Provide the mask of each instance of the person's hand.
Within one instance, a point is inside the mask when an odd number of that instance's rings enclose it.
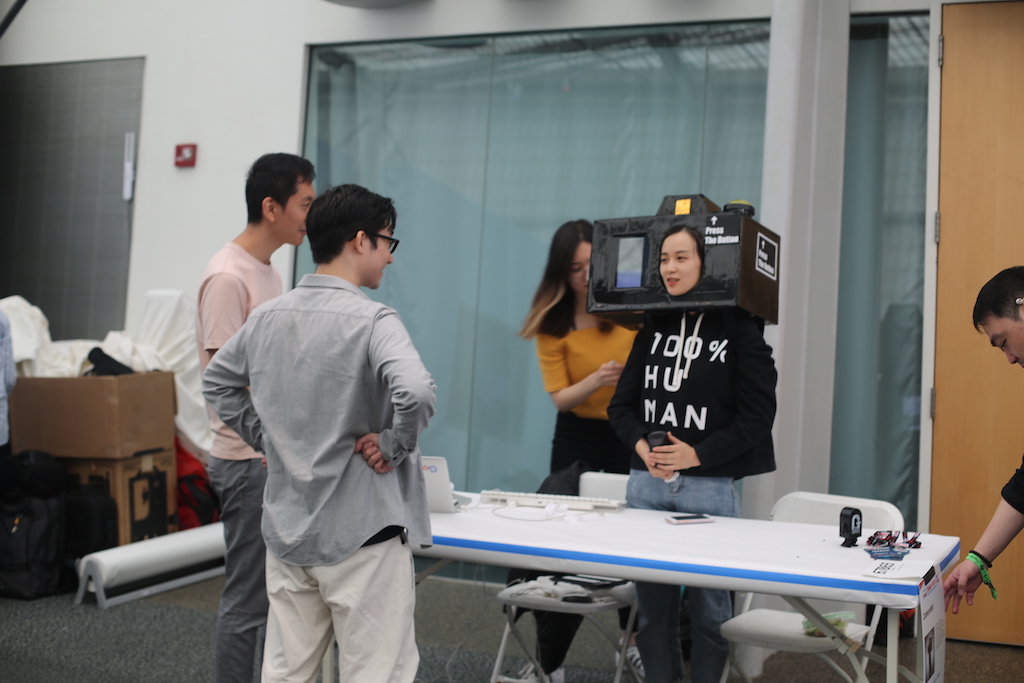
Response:
[[[966,598],[967,606],[973,606],[974,594],[983,583],[979,568],[970,560],[964,560],[951,572],[943,582],[945,606],[947,610],[952,600],[952,614],[958,614],[961,599]]]
[[[596,373],[599,386],[615,386],[619,380],[624,367],[624,365],[620,364],[613,360],[600,366]]]
[[[679,470],[689,469],[700,465],[700,461],[693,447],[677,438],[669,431],[668,438],[670,443],[654,447],[650,452],[646,461],[649,469],[653,466],[670,473]]]
[[[651,458],[653,452],[646,439],[642,438],[636,443],[635,450],[647,467],[649,473],[654,477],[667,480],[673,476],[674,470],[660,468],[655,464]]]
[[[379,447],[379,434],[373,433],[369,433],[357,439],[354,450],[357,453],[361,453],[364,460],[376,473],[384,474],[393,471],[394,467],[388,466],[387,461],[384,456]]]
[[[261,460],[263,469],[267,469],[267,459],[266,457],[262,457]]]

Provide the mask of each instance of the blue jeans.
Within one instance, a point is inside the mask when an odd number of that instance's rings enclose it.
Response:
[[[678,634],[680,599],[680,587],[646,582],[636,582],[639,611],[639,627],[636,640],[646,674],[646,683],[675,683],[684,677]],[[631,470],[627,488],[627,501],[630,507],[678,512],[686,512],[735,517],[739,515],[739,496],[731,478],[718,478],[681,476],[669,484],[645,471]],[[728,655],[728,643],[720,634],[720,625],[733,616],[730,591],[687,587],[690,614],[692,644],[691,661],[693,683],[718,683]]]

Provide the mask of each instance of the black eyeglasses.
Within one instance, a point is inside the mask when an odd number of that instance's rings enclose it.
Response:
[[[394,254],[399,244],[400,240],[380,233],[365,233],[370,237],[382,238],[388,240],[389,244],[389,252]]]

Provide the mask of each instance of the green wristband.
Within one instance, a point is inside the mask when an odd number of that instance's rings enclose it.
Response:
[[[967,558],[978,567],[983,583],[989,587],[993,599],[997,599],[997,592],[990,578],[984,559],[972,552],[968,554]]]

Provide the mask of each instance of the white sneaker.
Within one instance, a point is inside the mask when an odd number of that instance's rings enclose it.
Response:
[[[539,682],[540,678],[532,664],[527,664],[517,675],[520,680],[531,682]],[[565,670],[563,665],[557,669],[547,674],[550,683],[565,683]]]
[[[645,669],[637,647],[634,644],[627,647],[625,655],[627,663],[632,666],[633,669],[642,681],[645,677]],[[619,660],[619,653],[616,651],[615,658],[616,666],[618,666]]]
[[[533,683],[539,681],[537,674],[533,665],[531,664],[526,664],[516,675],[519,680],[528,682],[529,683]]]

